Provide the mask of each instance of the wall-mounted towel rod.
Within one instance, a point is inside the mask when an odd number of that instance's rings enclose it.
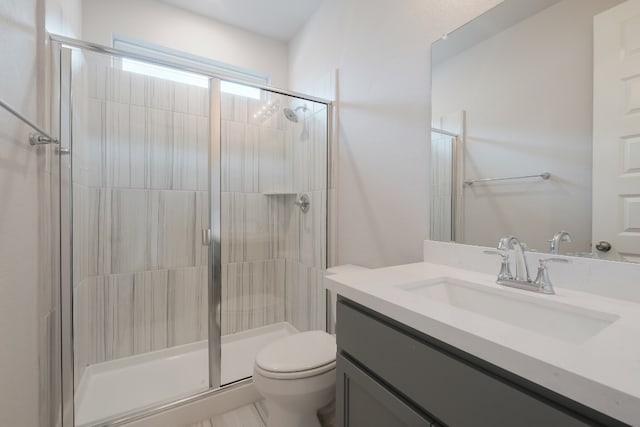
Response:
[[[457,138],[460,135],[452,132],[437,128],[432,127],[431,130],[431,132],[449,136]]]
[[[494,181],[513,180],[519,179],[536,178],[542,178],[543,180],[547,180],[551,177],[551,173],[545,172],[544,173],[538,174],[521,176],[507,177],[480,179],[465,180],[463,184],[471,186],[476,183],[490,182]]]
[[[59,142],[58,139],[51,136],[45,131],[37,125],[32,122],[8,104],[2,100],[0,100],[0,105],[16,117],[24,122],[36,131],[38,133],[31,133],[29,137],[30,143],[32,145],[43,145],[52,143],[56,144]]]

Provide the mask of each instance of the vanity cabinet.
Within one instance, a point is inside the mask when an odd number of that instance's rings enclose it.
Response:
[[[339,401],[343,403],[341,420],[344,420],[344,424],[337,424],[348,426],[385,427],[396,426],[429,427],[435,426],[431,419],[418,412],[398,395],[352,363],[345,356],[337,355],[337,382]]]
[[[620,426],[624,424],[512,374],[344,298],[339,298],[337,310],[337,426],[342,427],[445,426],[461,427],[540,426],[550,427]]]

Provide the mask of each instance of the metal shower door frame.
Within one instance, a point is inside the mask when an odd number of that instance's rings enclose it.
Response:
[[[71,67],[72,51],[54,44],[54,61],[58,61],[55,71],[59,80],[59,90],[60,101],[58,106],[59,126],[59,148],[58,155],[59,165],[60,225],[60,284],[60,304],[61,374],[61,421],[63,427],[74,427],[74,391],[75,385],[74,358],[73,315],[73,224],[72,167],[70,151],[72,144],[72,136]]]
[[[208,295],[209,303],[208,307],[209,349],[209,383],[210,389],[217,389],[221,387],[221,330],[222,326],[221,321],[222,266],[221,249],[221,144],[221,111],[220,78],[210,78],[210,112],[209,131],[210,135],[209,156],[209,228],[205,233],[207,237],[206,242],[208,246]]]

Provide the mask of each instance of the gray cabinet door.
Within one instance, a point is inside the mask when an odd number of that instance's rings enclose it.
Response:
[[[345,358],[337,355],[337,427],[430,427],[432,423],[405,403],[385,387],[377,382]]]
[[[454,357],[441,349],[435,347],[341,301],[338,305],[337,337],[339,353],[351,358],[393,389],[398,390],[414,405],[437,418],[442,423],[455,427],[476,427],[480,426],[503,427],[586,427],[594,424],[565,410],[555,403],[531,394],[526,390],[511,384],[467,362]]]

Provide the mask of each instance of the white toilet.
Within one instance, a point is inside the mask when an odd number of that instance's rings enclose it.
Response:
[[[322,331],[310,331],[296,334],[279,339],[260,350],[255,359],[253,380],[258,391],[265,398],[268,411],[267,427],[321,427],[317,414],[319,410],[325,407],[335,399],[336,368],[336,354],[337,350],[335,336]],[[327,269],[327,275],[366,270],[366,268],[354,265],[345,265]],[[335,324],[336,297],[332,294],[330,309],[332,323]],[[333,324],[329,327],[333,331]]]
[[[264,347],[255,358],[253,381],[257,389],[266,400],[268,415],[267,427],[321,427],[316,413],[334,400],[336,376],[335,372],[337,347],[334,336],[322,331],[309,331],[282,338]]]

